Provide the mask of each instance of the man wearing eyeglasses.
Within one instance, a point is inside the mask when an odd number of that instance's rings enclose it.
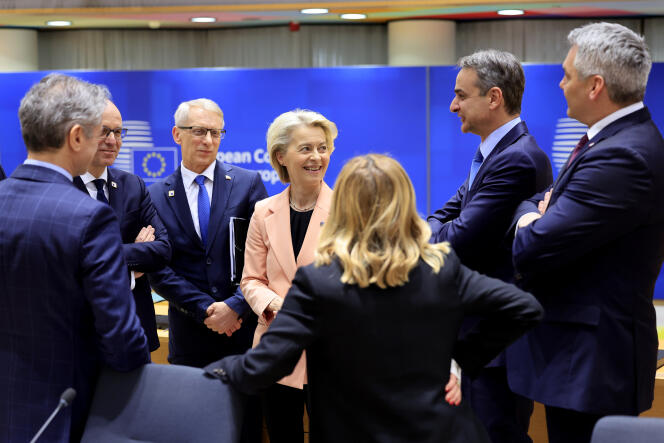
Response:
[[[250,220],[256,202],[268,196],[259,173],[219,162],[217,158],[220,143],[225,134],[223,112],[216,103],[208,99],[198,99],[179,104],[174,116],[175,124],[172,130],[174,142],[181,146],[182,162],[173,174],[149,188],[155,206],[168,231],[173,250],[171,263],[161,271],[149,274],[150,283],[156,292],[169,301],[169,361],[174,364],[202,367],[226,356],[245,352],[252,344],[257,318],[244,299],[240,290],[231,281],[229,221],[232,216]],[[251,402],[245,413],[242,435],[242,442],[260,442],[260,406]],[[226,334],[215,332],[205,324],[213,326]]]
[[[156,324],[155,312],[148,279],[142,274],[163,268],[170,261],[171,250],[165,226],[160,220],[143,180],[136,175],[114,168],[109,168],[118,156],[126,130],[122,126],[122,118],[119,110],[111,101],[107,101],[106,107],[102,115],[102,127],[99,144],[95,155],[85,174],[74,178],[74,184],[93,198],[110,205],[119,221],[123,245],[123,251],[131,276],[132,288],[136,306],[136,311],[147,338],[150,351],[156,350],[159,346]]]

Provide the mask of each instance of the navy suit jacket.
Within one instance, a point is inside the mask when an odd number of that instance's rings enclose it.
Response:
[[[154,291],[169,301],[169,362],[201,367],[226,355],[243,352],[251,346],[257,318],[250,310],[240,291],[230,280],[230,256],[229,225],[230,217],[241,217],[249,221],[253,213],[255,203],[268,195],[258,172],[251,171],[217,161],[215,168],[207,246],[203,245],[195,230],[179,166],[171,176],[149,188],[152,199],[161,219],[167,227],[172,248],[171,264],[160,271],[148,275]],[[217,301],[224,301],[240,315],[246,314],[241,328],[230,337],[212,331],[203,324],[208,306]]]
[[[267,387],[292,371],[302,352],[306,350],[310,404],[311,441],[324,442],[378,441],[457,442],[488,442],[488,437],[466,402],[456,407],[445,403],[443,386],[448,382],[450,361],[453,356],[469,374],[475,373],[509,343],[535,324],[542,314],[541,307],[532,296],[509,284],[479,274],[461,265],[452,251],[437,275],[422,260],[409,274],[409,281],[403,286],[381,289],[374,285],[365,288],[341,283],[341,266],[336,262],[318,268],[312,265],[298,269],[282,308],[256,348],[243,355],[229,357],[206,368],[210,374],[224,379],[243,392],[251,394]],[[484,320],[465,340],[457,341],[458,328],[465,313],[484,314]]]
[[[621,118],[605,128],[588,142],[571,164],[561,172],[554,186],[548,209],[542,218],[517,232],[513,247],[515,268],[545,308],[546,315],[542,324],[513,346],[508,357],[510,385],[516,392],[548,405],[597,414],[635,414],[652,407],[657,347],[656,321],[652,302],[654,287],[664,256],[664,141],[646,108]],[[520,206],[515,221],[524,213],[535,211],[540,195]]]
[[[71,406],[61,411],[41,438],[45,441],[56,442],[78,441],[81,436],[100,366],[105,364],[116,370],[129,371],[149,361],[146,339],[135,313],[135,306],[130,291],[117,220],[111,209],[83,194],[62,174],[41,166],[20,165],[9,178],[0,183],[0,369],[0,441],[23,443],[30,440],[58,403],[60,395],[67,387],[73,387],[78,393]]]
[[[547,156],[538,146],[534,138],[529,134],[525,122],[520,122],[501,139],[482,164],[469,190],[468,179],[459,187],[456,194],[444,206],[427,218],[432,231],[431,242],[449,241],[465,265],[482,273],[507,281],[513,281],[513,273],[511,253],[511,235],[506,235],[515,210],[522,201],[535,193],[543,190],[552,183],[552,172],[550,162]]]
[[[108,178],[109,203],[113,209],[119,222],[123,245],[123,250],[129,270],[146,273],[158,270],[167,265],[171,256],[171,251],[166,229],[153,205],[146,187],[142,179],[136,175],[114,168],[107,168]],[[153,351],[159,347],[154,307],[148,278],[144,275],[136,280],[133,292],[138,316],[147,337],[150,351]],[[155,230],[155,241],[151,242],[135,243],[136,237],[142,228],[151,225]],[[86,186],[79,177],[75,177],[74,182],[77,187],[89,195]]]

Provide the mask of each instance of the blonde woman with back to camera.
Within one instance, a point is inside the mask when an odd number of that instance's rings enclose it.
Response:
[[[267,132],[266,140],[271,163],[283,183],[290,184],[283,192],[257,203],[250,224],[246,244],[245,261],[241,289],[248,303],[259,317],[254,339],[255,346],[280,308],[298,267],[310,264],[313,260],[321,226],[327,220],[332,191],[323,180],[332,154],[337,133],[336,125],[320,114],[312,111],[298,109],[281,114],[272,123]],[[303,441],[303,417],[306,395],[306,372],[303,357],[291,373],[262,394],[264,414],[271,443],[291,443]]]
[[[372,154],[351,159],[342,170],[335,185],[329,217],[322,229],[314,264],[299,268],[281,310],[257,346],[243,355],[230,356],[209,366],[208,372],[246,393],[257,393],[293,370],[305,348],[308,369],[310,405],[310,436],[312,442],[489,442],[486,433],[464,401],[457,406],[444,401],[451,359],[455,358],[466,373],[473,375],[510,343],[536,324],[542,316],[541,306],[531,295],[511,285],[482,275],[463,266],[447,243],[429,244],[430,228],[417,214],[412,183],[399,163],[387,156]],[[458,328],[465,314],[479,315],[483,318],[463,340],[457,341]]]

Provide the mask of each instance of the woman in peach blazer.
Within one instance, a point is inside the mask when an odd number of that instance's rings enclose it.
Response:
[[[282,182],[290,184],[283,192],[257,203],[249,227],[245,249],[245,260],[241,289],[246,300],[258,317],[254,340],[255,347],[282,304],[298,267],[304,266],[313,262],[321,227],[328,217],[332,191],[323,181],[337,134],[336,125],[320,114],[310,111],[296,110],[282,114],[271,124],[267,134],[267,146],[272,166],[279,175]],[[268,389],[263,396],[263,407],[271,443],[303,441],[303,428],[302,421],[306,396],[303,389],[306,384],[306,373],[304,355],[302,355],[293,372]]]

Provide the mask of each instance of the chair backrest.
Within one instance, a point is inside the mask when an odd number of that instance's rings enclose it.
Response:
[[[175,365],[148,364],[131,372],[121,373],[105,369],[100,376],[82,440],[83,443],[131,442],[207,442],[234,443],[239,441],[242,419],[242,412],[245,399],[242,395],[217,379],[209,378],[202,369]]]
[[[607,416],[599,420],[595,426],[592,436],[591,443],[643,443],[664,442],[664,418],[653,418],[626,416]]]

